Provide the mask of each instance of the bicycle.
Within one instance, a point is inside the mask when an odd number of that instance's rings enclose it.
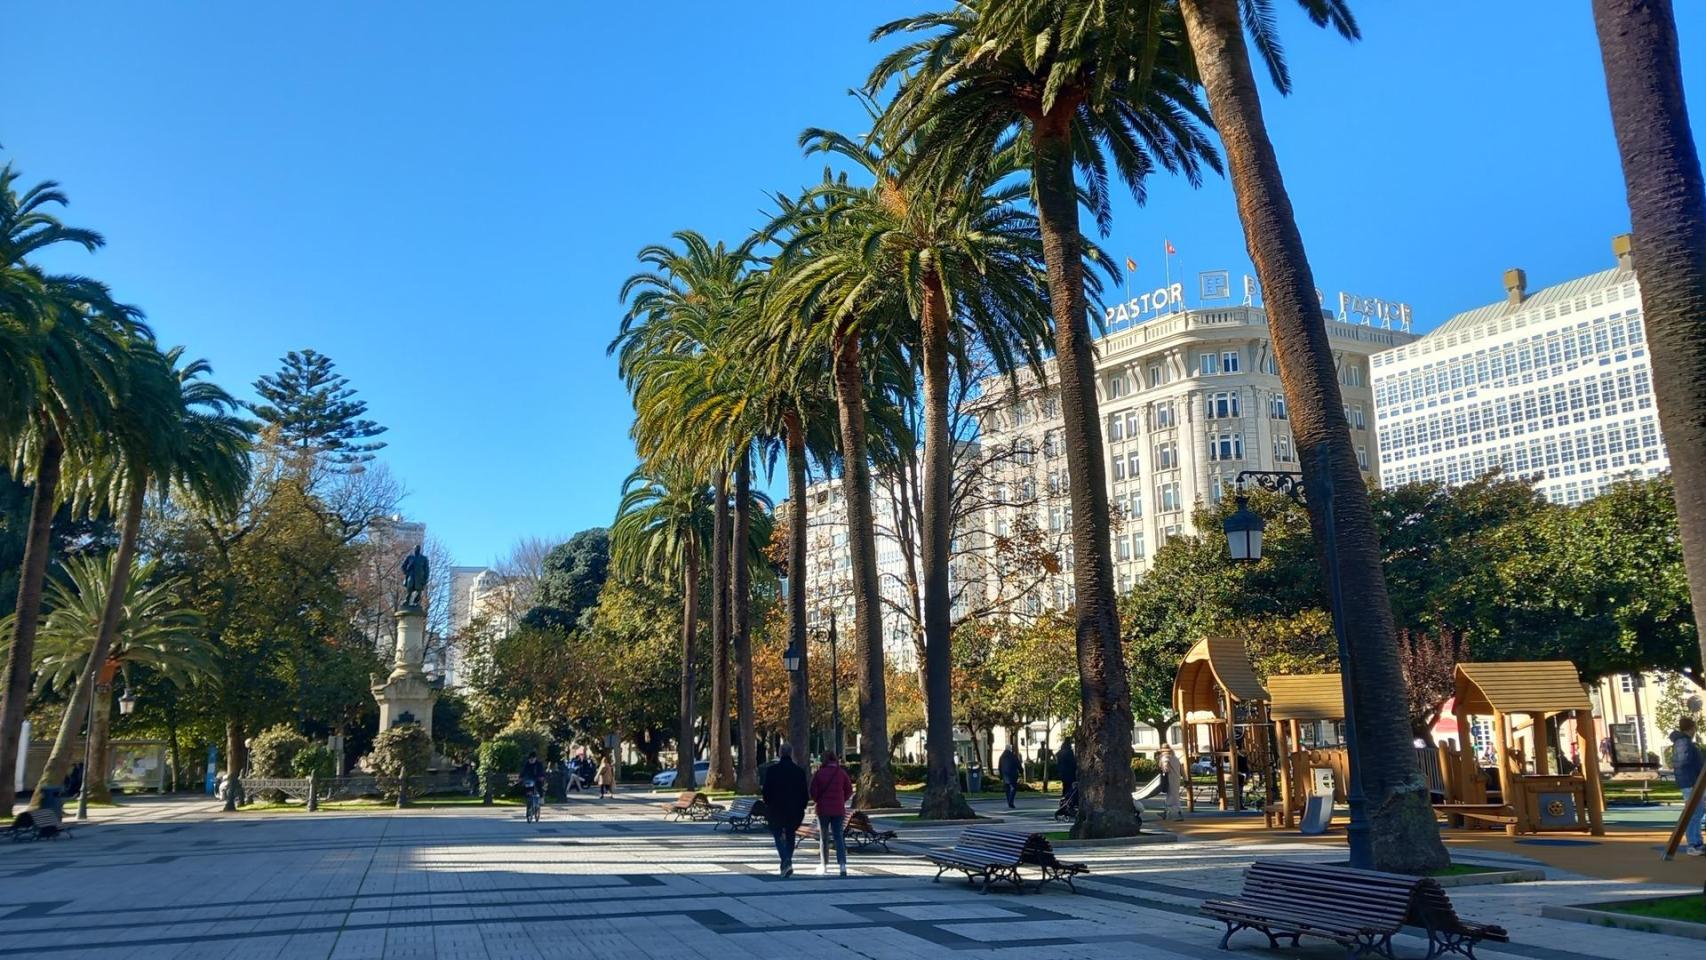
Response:
[[[530,823],[539,822],[541,815],[542,797],[536,782],[532,780],[527,780],[523,782],[526,799],[526,821]]]

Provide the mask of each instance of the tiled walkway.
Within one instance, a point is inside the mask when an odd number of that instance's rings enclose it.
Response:
[[[946,840],[957,828],[913,829],[894,853],[855,853],[850,878],[820,878],[809,868],[784,881],[776,876],[768,834],[734,835],[704,825],[662,823],[651,798],[627,797],[609,804],[582,798],[548,808],[544,823],[527,825],[517,808],[227,815],[202,802],[171,802],[103,812],[72,841],[0,846],[0,957],[107,958],[558,958],[879,958],[1012,956],[1030,958],[1219,958],[1220,927],[1194,914],[1198,901],[1236,889],[1242,867],[1257,856],[1321,856],[1321,852],[1281,841],[1260,843],[1188,842],[1071,851],[1093,869],[1077,897],[1062,888],[1039,894],[978,894],[957,880],[934,883],[912,844]],[[1577,903],[1661,892],[1659,888],[1560,877],[1548,882],[1454,889],[1461,913],[1510,927],[1515,944],[1480,949],[1487,958],[1696,960],[1702,942],[1541,919],[1541,903]],[[1331,957],[1343,954],[1329,945],[1271,954],[1259,935],[1246,934],[1232,943],[1238,956]],[[1402,936],[1399,956],[1421,957],[1426,941]]]

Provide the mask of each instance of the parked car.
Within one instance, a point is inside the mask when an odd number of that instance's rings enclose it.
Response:
[[[652,778],[653,787],[668,788],[675,786],[677,776],[677,772],[674,768],[660,772]],[[703,787],[708,777],[709,761],[699,761],[694,764],[695,787]]]
[[[1207,776],[1214,774],[1214,768],[1212,760],[1208,755],[1202,755],[1190,764],[1190,774],[1193,776]]]

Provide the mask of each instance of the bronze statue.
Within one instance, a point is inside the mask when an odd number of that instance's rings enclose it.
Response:
[[[430,568],[428,559],[422,552],[421,546],[417,545],[412,553],[405,558],[401,567],[404,577],[405,592],[404,607],[419,607],[428,580]]]

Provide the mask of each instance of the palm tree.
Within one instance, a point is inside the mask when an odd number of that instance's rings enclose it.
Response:
[[[1639,278],[1662,432],[1675,477],[1698,477],[1706,466],[1706,338],[1701,325],[1706,313],[1706,187],[1684,97],[1674,13],[1669,0],[1594,0],[1593,6],[1631,214],[1634,259]],[[1677,483],[1673,487],[1701,657],[1706,663],[1706,491],[1697,483]]]
[[[183,347],[161,353],[150,344],[137,344],[128,351],[122,401],[112,414],[108,432],[87,447],[87,462],[78,465],[82,499],[121,511],[120,537],[111,566],[112,579],[104,592],[105,608],[85,672],[66,707],[55,743],[39,782],[44,787],[62,782],[74,759],[73,742],[87,712],[90,697],[100,692],[99,671],[109,658],[124,612],[148,492],[172,493],[215,512],[233,511],[249,477],[249,426],[237,413],[237,402],[221,388],[201,378],[212,370],[203,359],[182,363]]]
[[[928,769],[920,816],[933,819],[965,819],[973,812],[960,793],[954,759],[950,664],[951,639],[950,548],[953,527],[952,466],[957,438],[951,434],[951,361],[963,383],[971,351],[985,351],[999,372],[1014,373],[1021,360],[1041,372],[1049,330],[1042,247],[1035,216],[1016,205],[1030,193],[1014,150],[1006,149],[965,175],[904,177],[912,158],[906,149],[885,149],[879,138],[858,142],[832,131],[811,129],[800,138],[809,151],[837,154],[856,163],[875,183],[866,189],[832,181],[817,190],[838,213],[839,228],[859,233],[858,257],[842,258],[843,284],[898,281],[916,326],[906,329],[909,352],[922,370],[924,437],[923,523],[924,659]]]
[[[647,268],[626,281],[621,295],[630,308],[611,350],[619,353],[621,373],[629,383],[637,413],[633,434],[642,459],[661,456],[701,465],[713,479],[713,528],[711,540],[712,700],[709,718],[710,768],[706,786],[718,790],[736,786],[729,732],[730,578],[728,472],[737,438],[709,438],[700,428],[695,412],[707,393],[714,395],[730,387],[727,341],[749,299],[749,247],[712,244],[693,231],[680,231],[674,237],[682,249],[657,244],[643,249],[638,257]]]
[[[711,506],[704,478],[689,466],[673,461],[660,461],[642,466],[627,478],[610,536],[613,567],[619,575],[631,578],[660,578],[679,575],[683,586],[682,659],[677,735],[677,785],[694,785],[695,654],[701,569],[712,534]]]
[[[149,336],[137,310],[115,303],[104,286],[88,279],[45,274],[26,259],[57,244],[70,243],[92,251],[103,243],[96,233],[62,225],[48,210],[67,201],[51,182],[18,194],[15,174],[9,166],[0,172],[0,338],[0,359],[5,387],[0,389],[0,448],[6,451],[15,477],[33,485],[31,511],[0,700],[0,769],[13,769],[30,686],[30,676],[43,590],[51,553],[51,525],[62,499],[62,467],[68,447],[77,450],[101,432],[101,423],[120,388],[119,363],[127,340],[144,340]],[[11,815],[15,782],[0,776],[0,815]]]
[[[139,562],[129,576],[121,576],[116,567],[117,551],[98,556],[82,555],[65,562],[62,576],[52,579],[47,589],[48,613],[42,621],[38,642],[38,683],[42,688],[83,686],[93,676],[97,691],[109,687],[115,673],[133,666],[148,668],[179,687],[217,673],[217,650],[205,637],[201,615],[181,605],[179,581],[156,579],[153,562]],[[90,755],[93,760],[83,782],[92,800],[109,800],[107,781],[111,697],[99,696],[95,701]],[[98,647],[108,606],[107,592],[114,582],[125,582],[126,593],[118,605],[122,612],[105,658],[89,671],[91,653]]]
[[[1072,0],[966,0],[951,10],[894,21],[875,30],[873,39],[923,33],[880,60],[865,85],[871,96],[902,79],[883,124],[899,136],[924,135],[920,149],[926,169],[967,170],[988,161],[1014,133],[1028,161],[1047,274],[1070,485],[1081,703],[1080,816],[1073,833],[1092,837],[1130,835],[1138,830],[1130,765],[1133,719],[1115,600],[1101,426],[1096,397],[1090,299],[1086,284],[1087,249],[1079,227],[1079,201],[1086,200],[1104,233],[1109,222],[1108,167],[1142,200],[1144,179],[1158,166],[1199,183],[1202,166],[1219,168],[1216,156],[1202,129],[1207,116],[1197,97],[1176,16],[1089,16]]]
[[[1326,454],[1302,458],[1306,485],[1318,492],[1331,482],[1339,577],[1345,595],[1359,599],[1341,612],[1341,624],[1352,664],[1362,784],[1367,803],[1377,869],[1421,873],[1450,862],[1436,829],[1426,781],[1404,750],[1412,738],[1401,693],[1404,685],[1372,511],[1343,410],[1336,365],[1315,291],[1315,283],[1264,119],[1244,36],[1247,29],[1278,91],[1288,93],[1290,82],[1273,24],[1271,0],[1177,0],[1225,154],[1249,253],[1262,285],[1267,317],[1298,448]],[[1299,0],[1311,20],[1354,40],[1360,33],[1343,0]],[[1326,496],[1309,497],[1309,513],[1317,544],[1325,542]],[[1321,552],[1322,576],[1332,575]]]

